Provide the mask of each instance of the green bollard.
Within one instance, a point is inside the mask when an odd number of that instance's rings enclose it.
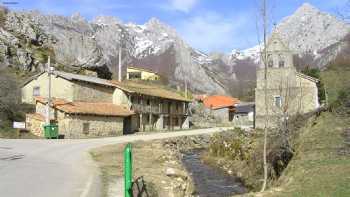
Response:
[[[128,143],[125,148],[124,151],[124,196],[127,197],[131,197],[133,196],[132,189],[132,150],[131,145],[132,144]]]

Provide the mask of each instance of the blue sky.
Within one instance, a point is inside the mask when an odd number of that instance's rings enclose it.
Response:
[[[228,52],[234,49],[244,49],[256,45],[258,41],[256,24],[259,5],[260,0],[96,0],[8,0],[3,2],[18,2],[7,6],[13,9],[20,10],[38,10],[47,14],[56,14],[68,16],[78,12],[88,20],[92,20],[95,16],[102,15],[110,15],[115,16],[125,22],[130,22],[142,24],[148,21],[151,17],[155,17],[175,28],[182,38],[192,46],[205,52],[216,52],[214,51]],[[344,6],[347,0],[270,0],[268,6],[272,13],[270,17],[273,23],[279,22],[284,17],[290,15],[300,6],[305,2],[307,2],[324,11],[335,13]]]

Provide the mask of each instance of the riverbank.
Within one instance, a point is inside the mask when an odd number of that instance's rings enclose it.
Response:
[[[318,117],[309,120],[307,125],[300,129],[298,139],[294,143],[295,151],[295,155],[288,165],[279,179],[275,181],[271,188],[263,194],[266,196],[327,196],[350,196],[350,116],[340,116],[334,113],[328,112],[324,112]]]
[[[148,142],[133,142],[135,178],[143,175],[146,182],[146,187],[153,195],[165,197],[170,196],[195,196],[200,192],[206,191],[210,187],[205,187],[206,182],[195,177],[214,177],[201,172],[202,166],[196,167],[196,163],[200,165],[206,164],[221,173],[222,180],[229,175],[237,178],[230,185],[236,187],[244,186],[246,191],[233,192],[232,195],[244,193],[243,196],[293,196],[301,194],[308,194],[304,196],[350,196],[350,183],[349,179],[350,153],[349,143],[350,139],[350,117],[342,117],[330,112],[324,112],[317,115],[311,115],[307,117],[301,117],[295,120],[289,140],[291,149],[287,151],[281,147],[281,140],[278,133],[269,132],[268,155],[269,172],[268,189],[263,193],[258,193],[262,183],[262,154],[263,132],[258,130],[249,132],[238,130],[239,129],[214,134],[206,135],[173,138]],[[116,145],[97,149],[92,152],[93,157],[101,165],[106,194],[114,194],[110,188],[115,187],[115,180],[122,175],[122,152],[125,145]],[[188,159],[193,165],[190,169],[183,159]],[[198,149],[204,150],[199,154],[191,154]],[[215,186],[215,183],[210,183],[209,186]],[[193,173],[191,178],[189,171]],[[192,172],[198,170],[197,174]]]
[[[170,197],[182,197],[199,196],[197,195],[206,196],[207,190],[203,190],[203,185],[208,184],[206,181],[212,181],[211,187],[206,188],[218,193],[227,192],[226,194],[243,193],[247,191],[238,180],[216,167],[207,165],[202,162],[200,154],[192,154],[194,150],[198,150],[207,149],[212,135],[201,135],[195,136],[180,137],[163,140],[158,140],[147,142],[138,141],[132,144],[134,163],[134,178],[143,177],[146,187],[145,187],[149,196]],[[116,180],[120,180],[123,175],[123,159],[122,155],[125,144],[102,147],[91,151],[91,155],[101,168],[104,196],[106,197],[118,195]],[[199,175],[205,179],[197,179]],[[214,182],[222,182],[215,185]],[[195,170],[198,170],[196,174]],[[225,189],[222,187],[228,187]]]
[[[145,183],[145,191],[143,197],[146,193],[150,196],[159,197],[178,197],[193,196],[194,190],[191,177],[184,168],[181,163],[181,154],[176,145],[175,139],[170,140],[156,140],[148,142],[139,141],[132,144],[133,160],[133,170],[134,180],[141,177]],[[91,154],[93,158],[98,164],[100,166],[103,185],[103,193],[104,197],[108,197],[117,196],[119,193],[117,187],[122,187],[122,185],[117,185],[116,181],[122,179],[123,173],[123,150],[126,144],[122,144],[118,145],[111,145],[92,150]],[[196,147],[193,143],[190,147]]]
[[[181,161],[189,173],[190,172],[194,182],[196,193],[201,197],[228,196],[247,193],[246,187],[242,183],[240,179],[227,173],[216,166],[209,165],[203,161],[202,157],[205,152],[204,149],[196,149],[186,152]]]

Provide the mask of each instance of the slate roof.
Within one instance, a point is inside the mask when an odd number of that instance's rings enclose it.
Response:
[[[114,85],[112,84],[107,80],[96,77],[84,75],[75,74],[73,73],[69,73],[61,71],[53,71],[53,76],[61,77],[62,78],[71,81],[81,81],[95,84],[100,85],[102,85],[110,87],[114,87]],[[31,77],[27,80],[21,85],[22,87],[24,86],[33,80],[37,78],[43,74],[43,73],[47,73],[43,71]]]
[[[80,102],[71,102],[67,101],[64,99],[53,98],[52,103],[53,103],[53,107],[59,110],[69,114],[95,115],[100,116],[108,116],[125,117],[130,116],[134,114],[134,112],[130,110],[123,106],[117,105],[110,103],[102,103]],[[36,101],[45,104],[47,103],[46,99],[42,97],[35,97]]]
[[[190,102],[192,101],[184,97],[179,94],[174,90],[167,89],[166,87],[154,85],[144,84],[139,82],[125,81],[121,82],[114,80],[107,80],[96,77],[76,74],[59,71],[54,71],[52,75],[63,78],[70,81],[81,81],[114,88],[117,88],[130,93],[135,93],[152,96],[181,101]],[[31,81],[35,79],[45,72],[42,72],[32,77],[23,84],[22,83],[22,87]]]
[[[114,87],[113,84],[112,84],[107,80],[96,77],[84,75],[82,75],[70,73],[59,71],[54,71],[54,75],[58,76],[70,81],[74,80],[77,81],[81,81],[96,84],[112,87]]]
[[[305,79],[309,80],[315,83],[318,83],[319,81],[320,80],[313,77],[309,76],[299,72],[297,72],[297,76],[298,76]]]
[[[242,113],[246,114],[244,113],[254,112],[255,104],[253,103],[241,103],[243,104],[239,104],[235,105],[235,111],[233,112],[238,113]]]
[[[20,87],[23,87],[24,86],[33,80],[37,78],[44,73],[45,73],[43,70],[42,72],[38,72],[40,73],[34,75],[30,77],[21,84],[20,83]]]

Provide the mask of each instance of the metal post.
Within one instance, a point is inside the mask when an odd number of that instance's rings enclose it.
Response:
[[[128,143],[125,148],[124,151],[124,197],[131,197],[133,196],[132,187],[132,150],[131,145],[132,144]]]
[[[119,59],[118,64],[119,62],[118,67],[118,81],[121,82],[121,78],[122,78],[121,74],[122,70],[121,72],[122,68],[121,70],[122,64],[121,66],[122,56],[121,58],[122,54],[122,47],[120,42],[119,51]]]
[[[188,96],[188,88],[187,79],[185,79],[185,97],[187,100]]]

